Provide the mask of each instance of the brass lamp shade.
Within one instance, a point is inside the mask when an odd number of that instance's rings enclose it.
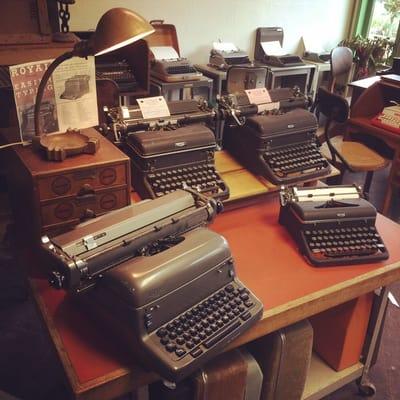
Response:
[[[93,36],[92,50],[94,55],[100,55],[112,51],[136,41],[154,32],[152,25],[139,15],[129,9],[123,8],[113,8],[108,11],[102,16],[97,25],[94,37]]]

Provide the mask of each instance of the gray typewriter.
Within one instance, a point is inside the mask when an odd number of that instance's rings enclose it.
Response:
[[[194,100],[174,101],[167,103],[171,116],[160,119],[144,119],[138,106],[112,108],[106,110],[108,124],[104,129],[108,129],[110,134],[114,136],[115,141],[121,143],[123,149],[131,159],[133,168],[132,175],[134,189],[144,198],[156,198],[186,185],[204,194],[223,200],[229,197],[229,189],[215,168],[214,156],[217,145],[215,136],[210,128],[215,122],[217,118],[216,112],[205,103]]]
[[[89,86],[90,75],[75,75],[65,81],[65,90],[60,96],[61,99],[74,100],[79,98],[83,96],[88,93],[90,89]]]
[[[215,201],[191,191],[179,190],[155,200],[147,200],[108,214],[77,226],[74,230],[51,239],[43,238],[43,247],[48,259],[47,265],[54,266],[51,282],[54,287],[62,287],[76,294],[76,299],[82,303],[93,317],[113,330],[112,334],[128,349],[140,357],[144,365],[158,373],[165,379],[176,382],[198,369],[208,360],[220,352],[226,345],[256,322],[262,314],[262,304],[237,278],[228,244],[224,238],[204,227],[215,215],[218,208]]]
[[[170,82],[176,82],[188,80],[199,80],[204,75],[196,70],[194,66],[185,58],[180,57],[175,59],[168,59],[156,60],[152,61],[151,68],[151,75],[163,81]]]
[[[227,70],[230,66],[235,65],[247,65],[251,64],[248,54],[244,51],[237,48],[232,44],[228,44],[224,47],[218,47],[224,44],[219,43],[215,43],[214,48],[210,50],[209,65],[221,70]]]

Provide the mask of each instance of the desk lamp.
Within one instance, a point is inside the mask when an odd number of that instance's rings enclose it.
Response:
[[[56,68],[65,61],[75,56],[85,58],[89,56],[95,56],[107,53],[132,43],[154,32],[154,29],[144,18],[130,10],[123,8],[113,8],[106,12],[101,18],[98,23],[95,31],[89,40],[81,41],[75,44],[74,48],[56,58],[49,66],[45,72],[38,87],[34,111],[34,122],[36,139],[34,142],[47,150],[47,158],[55,160],[63,160],[66,156],[71,155],[78,154],[82,152],[93,153],[97,150],[98,142],[91,142],[89,138],[75,130],[65,133],[46,135],[42,135],[39,119],[39,114],[42,100],[45,88],[50,77]]]

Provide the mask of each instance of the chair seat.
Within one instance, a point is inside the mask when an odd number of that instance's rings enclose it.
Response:
[[[362,143],[350,141],[344,141],[341,135],[331,138],[331,142],[338,154],[339,152],[349,166],[351,170],[355,172],[366,171],[375,171],[384,168],[388,165],[389,161]],[[321,153],[329,160],[333,160],[330,151],[326,142],[321,147]],[[336,161],[338,165],[342,164],[341,160],[336,155]]]

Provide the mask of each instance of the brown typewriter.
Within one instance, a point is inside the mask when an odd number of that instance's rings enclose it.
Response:
[[[168,102],[170,116],[162,119],[144,119],[141,113],[140,108],[136,106],[107,109],[108,129],[113,135],[115,140],[121,143],[124,150],[131,158],[133,170],[133,185],[142,198],[155,198],[180,188],[186,185],[200,192],[221,200],[228,198],[229,194],[229,189],[215,168],[214,156],[216,148],[216,140],[214,134],[207,125],[212,124],[217,114],[204,103],[193,100]]]
[[[177,33],[174,25],[170,24],[166,24],[161,20],[154,20],[150,22],[155,29],[154,33],[146,37],[152,55],[151,68],[150,72],[151,76],[166,82],[176,82],[190,80],[199,80],[203,75],[193,67],[189,60],[180,55]]]
[[[330,166],[326,159],[320,153],[316,138],[317,122],[315,116],[304,108],[308,106],[308,99],[296,89],[285,88],[268,90],[269,99],[257,104],[251,103],[244,89],[262,89],[264,85],[264,75],[259,71],[266,71],[262,68],[231,67],[227,75],[227,86],[230,94],[219,99],[219,107],[226,120],[224,129],[223,142],[224,147],[231,153],[247,168],[256,174],[263,176],[275,184],[291,184],[310,179],[320,178],[330,173]]]
[[[361,189],[353,185],[348,186],[337,186],[309,188],[300,188],[296,187],[284,188],[280,191],[281,206],[279,218],[279,222],[285,226],[296,242],[301,252],[311,264],[319,267],[335,265],[347,265],[374,262],[388,258],[388,252],[375,226],[377,212],[373,205],[363,198]]]
[[[61,99],[74,100],[79,98],[89,92],[89,85],[90,75],[75,75],[65,81],[65,88],[64,92],[60,96]]]
[[[87,307],[90,315],[112,329],[116,341],[122,342],[127,349],[137,354],[148,368],[160,374],[163,378],[176,382],[201,367],[204,363],[217,354],[231,341],[251,326],[260,318],[263,308],[261,303],[236,277],[234,263],[226,239],[204,227],[215,216],[217,208],[215,200],[207,198],[196,192],[179,190],[159,198],[140,202],[77,226],[74,230],[51,239],[43,237],[43,249],[48,258],[46,264],[53,267],[51,283],[58,288],[62,287],[76,294],[76,299]]]

